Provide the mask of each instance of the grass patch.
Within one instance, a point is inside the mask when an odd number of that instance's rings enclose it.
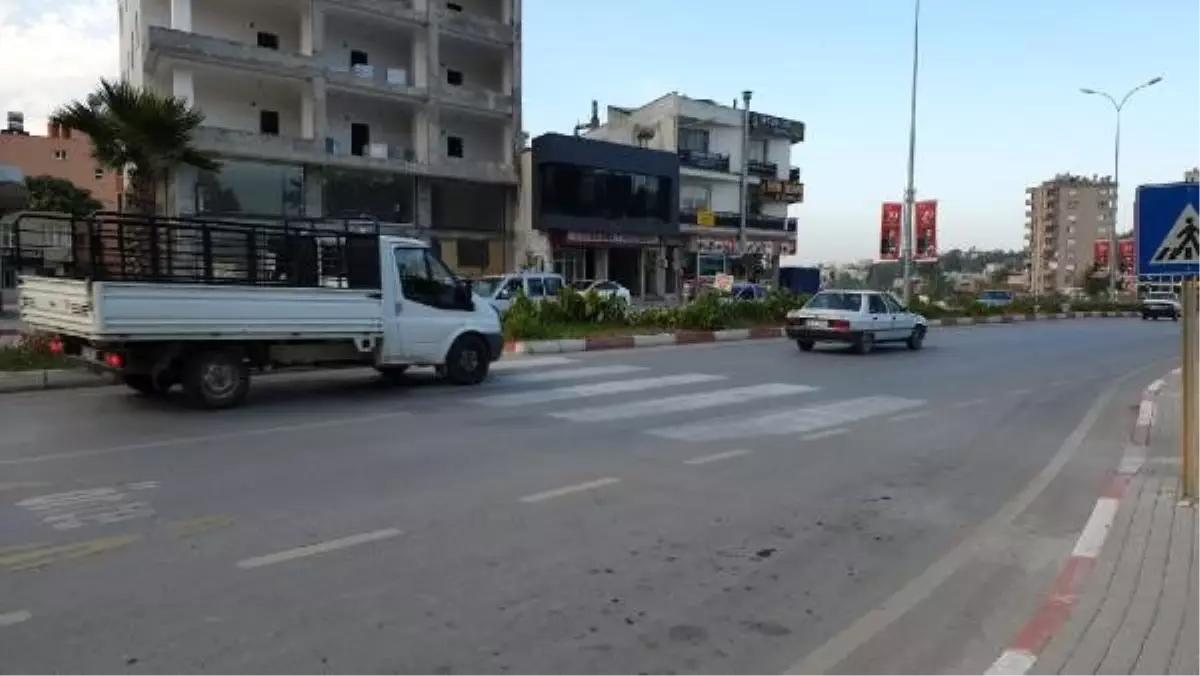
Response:
[[[23,345],[14,346],[0,346],[0,372],[15,372],[50,369],[61,369],[71,367],[70,363],[63,357]]]

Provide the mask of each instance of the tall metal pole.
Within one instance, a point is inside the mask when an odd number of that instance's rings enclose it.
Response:
[[[919,52],[919,32],[920,0],[915,0],[914,11],[911,92],[910,101],[910,121],[906,187],[904,195],[904,208],[901,241],[902,257],[903,300],[907,306],[911,300],[914,247],[914,235],[913,226],[915,206],[915,155]]]
[[[1115,112],[1114,159],[1113,179],[1114,185],[1112,211],[1113,215],[1109,236],[1109,258],[1108,263],[1109,285],[1109,296],[1115,298],[1117,291],[1116,286],[1119,267],[1118,258],[1117,214],[1118,214],[1120,180],[1119,176],[1120,164],[1121,115],[1124,107],[1133,95],[1139,91],[1162,81],[1163,77],[1156,77],[1128,91],[1119,102],[1111,95],[1102,91],[1085,88],[1080,90],[1083,94],[1101,96],[1111,103]]]
[[[749,111],[752,94],[751,90],[743,90],[742,95],[743,105],[742,126],[740,184],[738,250],[739,254],[744,257],[747,251],[746,229],[747,213],[748,164],[749,134]]]
[[[1198,463],[1200,440],[1200,421],[1197,416],[1200,381],[1200,325],[1200,291],[1195,279],[1183,281],[1182,290],[1182,381],[1181,386],[1182,402],[1182,445],[1183,499],[1196,500],[1198,496]]]

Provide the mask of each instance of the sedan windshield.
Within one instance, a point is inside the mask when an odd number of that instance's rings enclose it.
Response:
[[[570,286],[577,291],[584,291],[590,288],[594,284],[593,280],[576,280],[571,282]]]
[[[862,294],[857,293],[823,292],[817,294],[805,305],[805,309],[839,310],[858,312],[862,306]]]

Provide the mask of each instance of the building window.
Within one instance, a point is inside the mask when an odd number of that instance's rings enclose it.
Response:
[[[698,152],[705,153],[709,152],[709,131],[705,129],[689,128],[679,129],[678,146],[679,150],[683,151]]]
[[[487,240],[459,239],[457,243],[458,267],[486,269],[489,264],[489,248]]]
[[[615,220],[626,218],[653,219],[665,222],[672,218],[673,181],[666,177],[641,175],[561,163],[546,163],[537,167],[542,186],[540,209],[545,213],[569,216]]]
[[[351,69],[355,66],[368,64],[368,56],[366,52],[359,50],[351,50],[349,54],[350,63]]]
[[[452,2],[447,2],[446,5],[447,10],[455,12],[462,12],[464,8],[460,4]]]
[[[280,127],[279,112],[270,110],[260,110],[260,133],[267,135],[279,135],[280,131]]]
[[[59,160],[66,160],[68,156],[66,149],[57,149],[53,151],[53,155],[54,159]]]
[[[105,172],[103,168],[96,168],[94,171],[94,179],[98,181],[104,179]]]
[[[325,168],[324,174],[322,207],[325,215],[336,218],[355,216],[370,216],[385,222],[398,223],[413,223],[416,185],[413,176],[372,171]]]
[[[687,211],[699,211],[705,209],[709,209],[711,204],[711,190],[708,186],[690,185],[682,185],[680,191],[680,209]]]
[[[464,157],[464,142],[462,137],[456,136],[447,136],[446,141],[446,152],[449,157],[460,158]]]
[[[268,32],[257,32],[257,47],[275,50],[279,50],[279,36],[276,34]]]
[[[295,216],[303,213],[304,195],[304,172],[302,167],[242,161],[223,160],[221,170],[217,172],[201,172],[197,179],[195,198],[197,214],[241,214],[275,216]]]
[[[446,74],[446,78],[447,84],[454,86],[461,86],[463,83],[463,73],[460,71],[452,69],[447,69]]]

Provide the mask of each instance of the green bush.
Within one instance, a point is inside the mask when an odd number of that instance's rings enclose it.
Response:
[[[57,368],[64,368],[68,366],[67,362],[59,355],[50,352],[48,337],[27,334],[22,336],[21,340],[15,345],[0,346],[0,371],[20,371]]]

